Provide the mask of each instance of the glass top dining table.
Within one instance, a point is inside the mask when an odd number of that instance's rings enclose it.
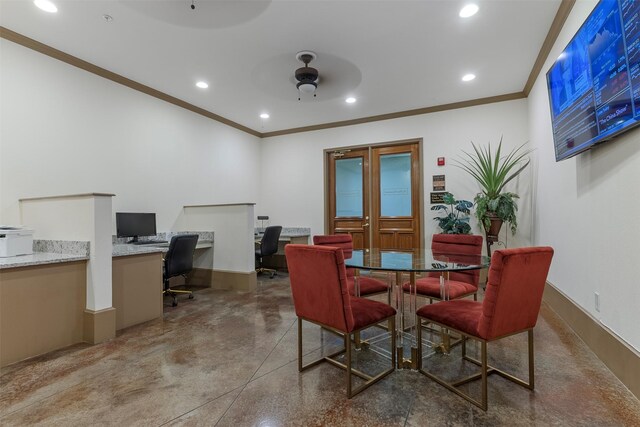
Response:
[[[482,269],[488,267],[490,262],[490,257],[465,254],[446,253],[435,253],[428,249],[416,249],[409,251],[375,249],[345,251],[345,266],[356,269],[355,295],[360,297],[358,283],[360,270],[396,273],[395,282],[389,285],[389,302],[397,309],[398,317],[396,322],[398,326],[397,335],[397,358],[398,368],[406,368],[417,369],[417,351],[414,314],[417,308],[416,275],[422,273],[439,273],[441,288],[441,300],[448,300],[448,294],[447,283],[449,279],[449,273]],[[405,346],[410,348],[410,358],[404,358]],[[408,282],[404,278],[404,274],[408,274]],[[442,338],[448,340],[448,334]],[[408,304],[404,303],[408,297]]]
[[[345,266],[365,270],[403,272],[446,272],[481,269],[489,266],[490,258],[486,256],[478,256],[466,254],[453,254],[435,253],[428,249],[417,249],[410,251],[384,250],[375,248],[368,250],[353,250],[351,254],[345,253]]]

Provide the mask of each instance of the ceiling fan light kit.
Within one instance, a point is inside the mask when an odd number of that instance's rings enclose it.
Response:
[[[317,97],[315,92],[318,84],[318,76],[319,78],[318,70],[312,67],[309,67],[309,63],[317,57],[316,53],[309,51],[301,51],[296,54],[296,59],[304,63],[304,67],[298,68],[295,72],[295,78],[298,82],[296,86],[299,92],[298,100],[301,100],[300,92],[306,94],[313,94],[314,97]]]

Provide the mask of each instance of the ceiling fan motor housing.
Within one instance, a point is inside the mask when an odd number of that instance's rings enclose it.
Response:
[[[314,68],[306,66],[297,69],[295,73],[295,77],[298,82],[298,87],[302,84],[312,84],[316,85],[316,81],[318,78],[318,71]]]

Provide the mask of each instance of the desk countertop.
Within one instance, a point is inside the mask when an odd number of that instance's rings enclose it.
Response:
[[[90,258],[86,255],[53,253],[43,252],[35,252],[30,255],[13,256],[13,257],[0,258],[0,269],[4,269],[31,266],[69,262],[85,260]]]
[[[160,253],[167,252],[169,244],[164,242],[164,244],[152,245],[113,244],[112,256],[115,257],[136,255],[154,253]],[[195,249],[204,249],[212,247],[212,241],[198,241]]]

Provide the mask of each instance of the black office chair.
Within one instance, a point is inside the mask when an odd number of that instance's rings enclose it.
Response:
[[[265,272],[269,272],[272,279],[277,272],[275,269],[264,268],[262,265],[262,258],[276,253],[278,249],[278,243],[282,228],[282,226],[268,226],[265,230],[258,247],[255,251],[256,265],[256,272],[259,274]]]
[[[185,234],[181,235],[173,236],[170,243],[168,251],[165,256],[163,266],[163,278],[164,286],[163,295],[169,295],[173,297],[173,301],[172,306],[177,306],[177,296],[180,294],[189,294],[189,299],[193,299],[193,291],[185,290],[179,290],[171,289],[169,282],[172,277],[185,276],[193,269],[193,258],[194,252],[198,239],[198,235],[194,234]]]

